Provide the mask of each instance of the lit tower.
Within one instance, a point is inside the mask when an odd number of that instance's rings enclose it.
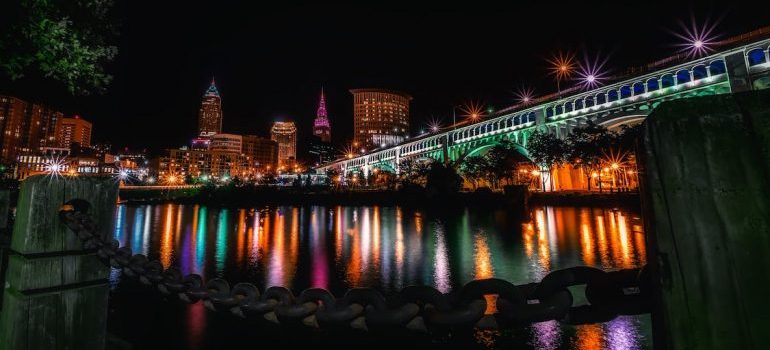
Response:
[[[199,135],[202,137],[207,137],[222,132],[222,121],[223,117],[221,105],[221,98],[213,78],[212,79],[211,84],[204,94],[201,107],[199,113],[198,123],[199,129]]]
[[[324,93],[322,87],[320,97],[319,106],[317,110],[317,115],[314,121],[313,130],[313,134],[317,137],[324,143],[331,143],[330,124],[327,113]]]

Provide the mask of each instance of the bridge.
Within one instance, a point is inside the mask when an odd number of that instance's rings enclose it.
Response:
[[[373,168],[398,172],[403,160],[421,160],[456,161],[472,155],[481,154],[505,138],[515,143],[522,154],[527,155],[526,147],[529,136],[538,130],[555,134],[558,138],[564,138],[575,128],[591,122],[612,129],[642,121],[654,109],[664,101],[700,96],[723,94],[770,88],[770,26],[762,29],[716,43],[720,47],[731,47],[701,58],[687,58],[682,53],[643,67],[647,73],[634,74],[618,82],[582,92],[577,87],[535,100],[527,106],[517,105],[499,111],[491,118],[465,126],[454,125],[432,134],[424,134],[403,143],[345,159],[339,159],[316,168],[320,174],[332,169],[344,175],[351,171],[361,171],[366,177]]]

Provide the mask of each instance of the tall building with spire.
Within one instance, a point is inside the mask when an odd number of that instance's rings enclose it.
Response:
[[[319,105],[314,122],[313,129],[313,134],[319,138],[322,142],[327,143],[331,143],[331,130],[326,108],[325,95],[322,87],[321,91]]]
[[[209,137],[214,134],[221,133],[223,116],[221,104],[221,98],[218,90],[215,84],[215,80],[212,78],[211,84],[204,94],[200,110],[199,112],[198,125],[199,136],[204,137]]]
[[[333,148],[331,142],[331,130],[326,108],[326,102],[323,87],[321,91],[319,104],[313,126],[313,133],[309,143],[309,152],[311,156],[311,164],[319,165],[329,162],[333,159]]]

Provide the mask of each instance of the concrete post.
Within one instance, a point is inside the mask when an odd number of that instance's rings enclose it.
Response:
[[[770,133],[770,90],[733,95],[721,95],[678,100],[661,104],[647,119],[640,173],[648,243],[648,262],[653,278],[652,288],[655,308],[653,315],[655,349],[761,349],[770,344],[770,279]]]
[[[21,188],[12,238],[2,311],[0,315],[0,349],[101,349],[105,347],[109,268],[98,259],[95,252],[83,250],[80,240],[60,222],[58,212],[63,203],[73,199],[82,199],[91,204],[89,212],[97,223],[102,237],[108,238],[118,192],[118,183],[109,178],[83,177],[67,178],[38,175],[25,179]]]
[[[5,277],[5,273],[7,266],[7,260],[10,241],[10,230],[8,220],[9,216],[10,198],[10,191],[4,189],[0,191],[0,286],[4,285]],[[0,288],[0,311],[2,310],[3,290],[4,289]]]

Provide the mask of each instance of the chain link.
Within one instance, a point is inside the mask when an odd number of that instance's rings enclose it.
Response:
[[[232,286],[225,280],[217,278],[206,281],[198,274],[183,275],[179,269],[173,267],[166,269],[157,261],[150,261],[143,254],[133,254],[129,247],[120,247],[117,240],[105,240],[98,236],[95,224],[88,213],[88,203],[74,199],[60,210],[60,219],[83,242],[84,248],[95,250],[98,257],[111,266],[122,270],[125,275],[138,279],[142,284],[155,287],[163,294],[188,303],[202,302],[210,310],[230,313],[238,317],[262,320],[283,325],[331,329],[349,328],[371,330],[399,327],[431,333],[474,328],[496,329],[552,320],[570,324],[584,324],[606,322],[620,315],[636,315],[650,312],[649,279],[646,267],[608,272],[592,267],[581,266],[554,271],[545,276],[541,282],[518,285],[499,279],[474,280],[453,293],[445,294],[430,286],[409,286],[387,298],[375,288],[353,288],[338,298],[325,289],[317,288],[306,289],[296,296],[285,287],[269,287],[262,293],[253,283],[239,283]],[[585,285],[586,305],[575,305],[571,287]],[[487,297],[496,296],[496,311],[487,315]]]

